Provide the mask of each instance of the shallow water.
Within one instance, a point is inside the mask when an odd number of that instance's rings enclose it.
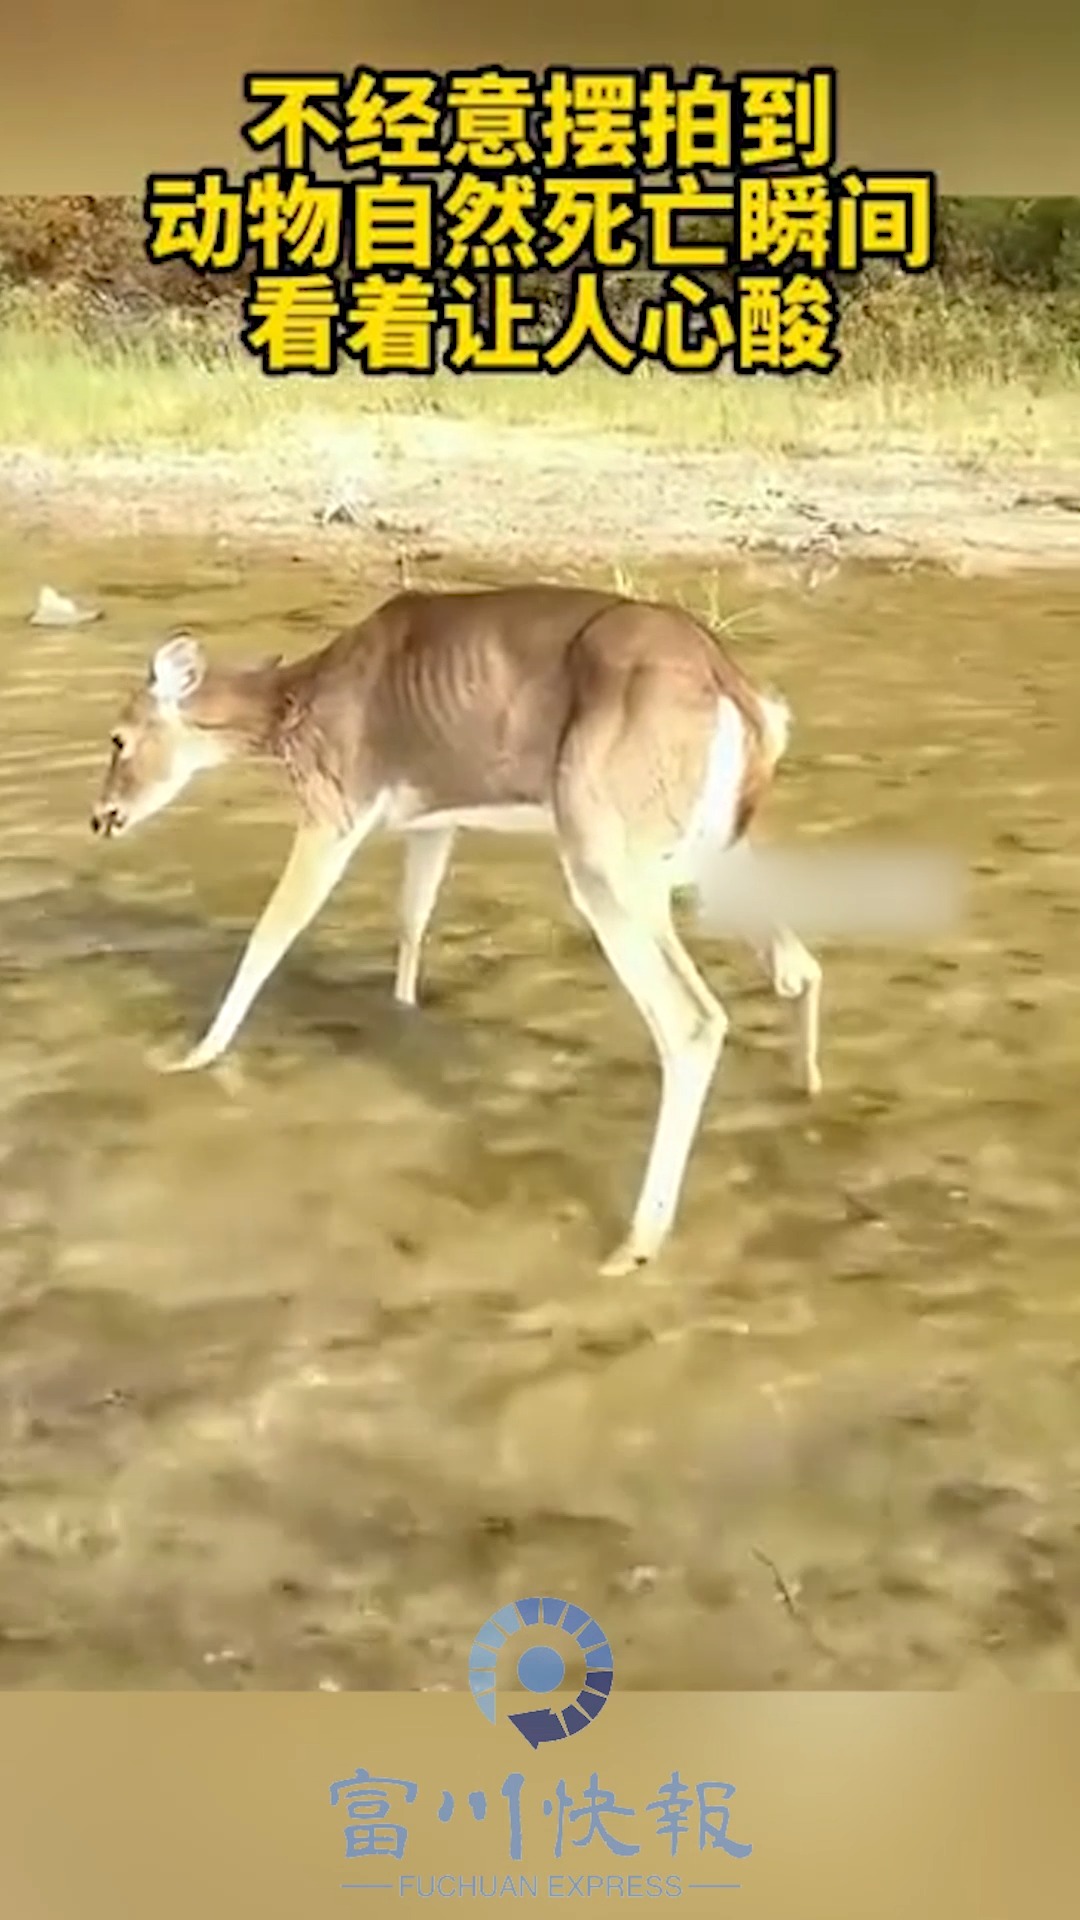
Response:
[[[646,1278],[604,1282],[595,1269],[633,1199],[652,1118],[656,1079],[644,1031],[565,901],[550,853],[515,839],[461,845],[426,951],[427,1004],[411,1017],[391,1005],[398,857],[391,846],[367,851],[254,1008],[225,1073],[164,1079],[146,1066],[151,1047],[189,1043],[208,1021],[288,845],[288,800],[271,775],[246,768],[210,776],[142,835],[101,849],[86,827],[117,696],[165,626],[189,620],[229,654],[302,649],[387,590],[388,580],[197,544],[119,545],[61,554],[41,543],[0,559],[0,1685],[462,1687],[472,1634],[499,1601],[536,1590],[576,1597],[605,1623],[624,1684],[648,1688],[1076,1686],[1080,1677],[1080,1304],[1074,1195],[1080,1044],[1080,759],[1075,751],[1080,579],[969,580],[845,571],[809,597],[724,575],[678,582],[697,606],[736,614],[741,657],[791,697],[799,730],[767,822],[777,838],[840,830],[951,850],[971,864],[967,921],[929,948],[825,949],[824,1097],[811,1108],[791,1087],[788,1020],[739,949],[690,938],[733,1023],[669,1253]],[[105,605],[99,626],[52,634],[24,624],[43,579]]]

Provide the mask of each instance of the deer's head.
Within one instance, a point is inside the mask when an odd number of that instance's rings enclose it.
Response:
[[[200,643],[186,632],[164,641],[151,658],[146,679],[124,706],[115,723],[111,738],[111,756],[97,805],[91,816],[92,831],[111,838],[131,830],[165,808],[181,793],[196,773],[221,763],[230,753],[230,741],[201,696],[208,666]]]

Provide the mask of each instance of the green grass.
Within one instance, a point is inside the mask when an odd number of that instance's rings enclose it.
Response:
[[[840,335],[842,364],[831,377],[674,376],[652,368],[625,378],[588,359],[562,376],[455,376],[442,370],[429,380],[366,378],[348,364],[336,379],[267,379],[238,343],[236,314],[223,309],[202,319],[166,313],[122,317],[102,305],[88,310],[69,296],[19,288],[0,297],[0,444],[73,454],[96,449],[232,450],[376,414],[432,414],[499,425],[627,432],[675,447],[800,452],[897,448],[972,455],[1062,455],[1080,450],[1080,296],[1013,296],[1000,289],[951,292],[928,280],[896,280],[863,290],[847,312]]]

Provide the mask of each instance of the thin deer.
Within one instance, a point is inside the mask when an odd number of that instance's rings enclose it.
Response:
[[[653,1259],[669,1235],[729,1021],[674,931],[671,898],[709,859],[742,844],[787,746],[791,715],[783,700],[757,690],[715,637],[685,610],[600,591],[538,585],[467,592],[401,592],[305,658],[236,668],[210,664],[199,641],[185,630],[162,642],[117,722],[93,829],[113,840],[171,804],[197,772],[242,758],[265,758],[285,769],[300,815],[291,851],[214,1019],[198,1044],[165,1070],[203,1069],[226,1051],[264,983],[327,899],[362,843],[378,831],[401,836],[405,852],[395,987],[399,1002],[415,1006],[423,945],[459,828],[534,832],[552,838],[570,895],[651,1034],[662,1077],[650,1148],[628,1233],[601,1271],[621,1276]],[[770,922],[753,944],[777,995],[796,1002],[799,1079],[811,1095],[820,1089],[818,1049],[821,967],[789,928]]]

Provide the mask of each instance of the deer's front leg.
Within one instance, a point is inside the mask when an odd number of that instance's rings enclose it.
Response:
[[[415,830],[405,836],[405,869],[401,895],[399,944],[395,984],[395,998],[402,1006],[416,1006],[418,976],[424,939],[450,859],[455,836],[453,828]]]
[[[193,1071],[209,1065],[226,1050],[263,984],[331,893],[360,842],[378,822],[374,808],[359,825],[344,833],[328,827],[304,825],[299,829],[281,877],[249,939],[245,952],[216,1016],[202,1040],[178,1061],[167,1063],[164,1071]]]

